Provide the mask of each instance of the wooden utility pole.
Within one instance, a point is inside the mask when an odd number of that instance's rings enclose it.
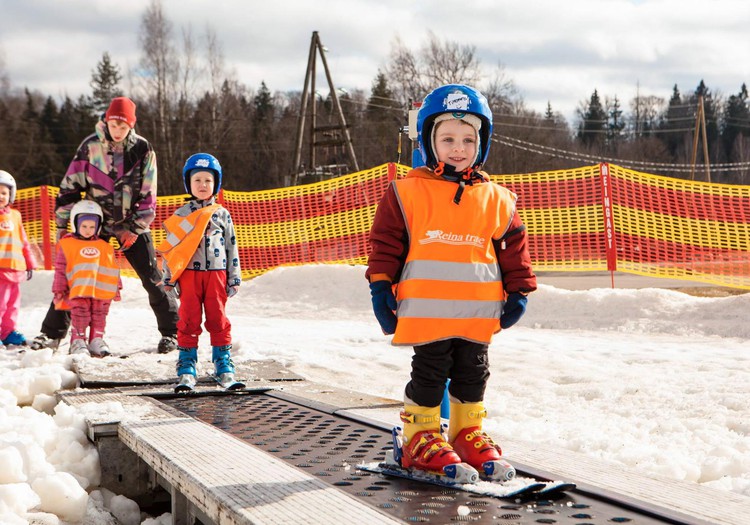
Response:
[[[314,170],[316,166],[315,148],[322,146],[345,146],[349,161],[354,171],[359,171],[359,169],[348,128],[324,53],[325,49],[321,42],[317,30],[312,35],[307,68],[303,90],[296,134],[294,163],[291,178],[291,184],[296,185],[300,175],[304,175],[306,170],[302,163],[302,147],[305,131],[305,125],[308,103],[310,104],[309,155],[307,170]],[[319,53],[322,62],[338,121],[337,125],[319,127],[317,124],[315,79],[316,81],[316,58]],[[323,140],[316,140],[316,133],[339,131],[339,137]]]
[[[701,133],[703,144],[703,152],[705,173],[707,182],[711,182],[707,137],[706,124],[705,119],[704,100],[702,95],[700,95],[696,117],[691,164],[691,180],[694,180],[695,169],[697,156],[699,133]]]

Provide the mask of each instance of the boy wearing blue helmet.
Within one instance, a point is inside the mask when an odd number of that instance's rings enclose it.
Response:
[[[192,199],[180,208],[163,224],[167,237],[158,248],[165,259],[164,286],[180,297],[177,341],[179,353],[177,372],[181,385],[186,391],[195,386],[198,339],[201,332],[201,320],[205,311],[205,328],[209,332],[216,379],[224,385],[234,385],[234,366],[231,359],[231,325],[225,313],[226,299],[236,294],[241,283],[239,255],[234,228],[229,211],[216,202],[216,196],[221,188],[222,169],[217,159],[208,153],[197,153],[188,158],[183,169],[183,179],[186,192],[191,193]]]
[[[374,313],[385,334],[394,334],[392,344],[414,346],[411,380],[406,384],[401,449],[394,451],[402,466],[444,475],[458,468],[469,474],[475,469],[492,478],[506,476],[510,467],[501,457],[501,449],[481,428],[486,413],[483,400],[489,374],[488,347],[493,334],[516,323],[526,310],[526,295],[536,289],[536,278],[532,270],[525,228],[516,211],[516,195],[491,181],[480,169],[487,159],[492,133],[492,113],[483,94],[468,86],[451,84],[437,88],[426,96],[417,116],[418,145],[425,165],[410,171],[405,178],[392,182],[378,206],[370,234],[371,251],[366,276],[370,282]],[[440,406],[448,378],[451,411],[447,437],[440,432]]]

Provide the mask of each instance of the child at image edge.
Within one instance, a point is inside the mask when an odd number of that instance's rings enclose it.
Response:
[[[81,200],[74,205],[70,212],[70,221],[73,227],[73,233],[67,233],[58,241],[52,289],[54,306],[60,310],[70,310],[71,324],[70,354],[88,353],[94,357],[103,357],[109,355],[109,348],[103,338],[106,326],[106,318],[113,300],[120,300],[121,281],[119,267],[115,259],[114,248],[99,236],[104,220],[102,209],[96,202],[89,200]]]
[[[417,116],[418,143],[425,166],[412,169],[403,179],[392,181],[377,209],[370,235],[371,253],[366,274],[370,284],[374,314],[385,334],[394,334],[392,344],[414,346],[410,379],[405,388],[404,406],[401,416],[404,437],[401,466],[444,474],[444,467],[462,462],[488,475],[501,460],[501,449],[481,428],[486,412],[483,401],[489,375],[488,346],[494,333],[516,324],[525,311],[528,293],[536,290],[536,278],[531,267],[525,228],[516,211],[516,195],[492,181],[479,169],[487,159],[492,133],[492,113],[483,94],[466,85],[444,85],[427,94]],[[440,405],[449,378],[450,417],[447,442],[440,432]]]
[[[9,207],[15,200],[17,187],[14,177],[6,171],[0,170],[0,350],[4,350],[7,345],[21,346],[26,344],[26,338],[16,328],[20,305],[20,282],[31,279],[36,266],[25,231],[23,227],[21,212]]]
[[[177,372],[181,383],[195,384],[198,340],[201,330],[202,310],[205,314],[205,328],[209,332],[216,377],[223,382],[233,379],[235,370],[230,356],[231,346],[231,325],[225,313],[226,299],[235,295],[241,283],[239,255],[234,228],[229,211],[214,201],[222,185],[222,169],[217,159],[210,154],[198,153],[188,157],[183,169],[183,179],[186,192],[191,193],[192,199],[180,208],[163,224],[167,238],[158,248],[165,260],[164,286],[180,297],[177,341],[179,353]]]

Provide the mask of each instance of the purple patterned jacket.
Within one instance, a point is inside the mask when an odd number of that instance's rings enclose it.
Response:
[[[55,207],[57,229],[67,229],[72,206],[81,199],[81,192],[85,193],[85,198],[96,202],[101,206],[104,216],[101,237],[114,236],[120,239],[121,232],[128,231],[138,234],[147,232],[155,216],[157,180],[156,155],[148,141],[131,130],[124,142],[124,148],[116,148],[106,132],[106,123],[100,120],[95,127],[95,133],[85,138],[79,147],[62,180]]]

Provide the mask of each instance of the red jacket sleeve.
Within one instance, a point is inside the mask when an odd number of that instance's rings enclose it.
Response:
[[[502,276],[504,289],[509,293],[518,292],[528,293],[537,289],[536,277],[531,266],[531,259],[528,247],[528,238],[526,228],[516,212],[506,233],[501,239],[493,241]]]
[[[398,282],[408,251],[408,234],[405,222],[394,187],[393,182],[386,191],[377,208],[370,233],[369,241],[371,250],[368,260],[368,268],[366,272],[366,277],[369,281],[373,274],[387,274],[394,282]]]

